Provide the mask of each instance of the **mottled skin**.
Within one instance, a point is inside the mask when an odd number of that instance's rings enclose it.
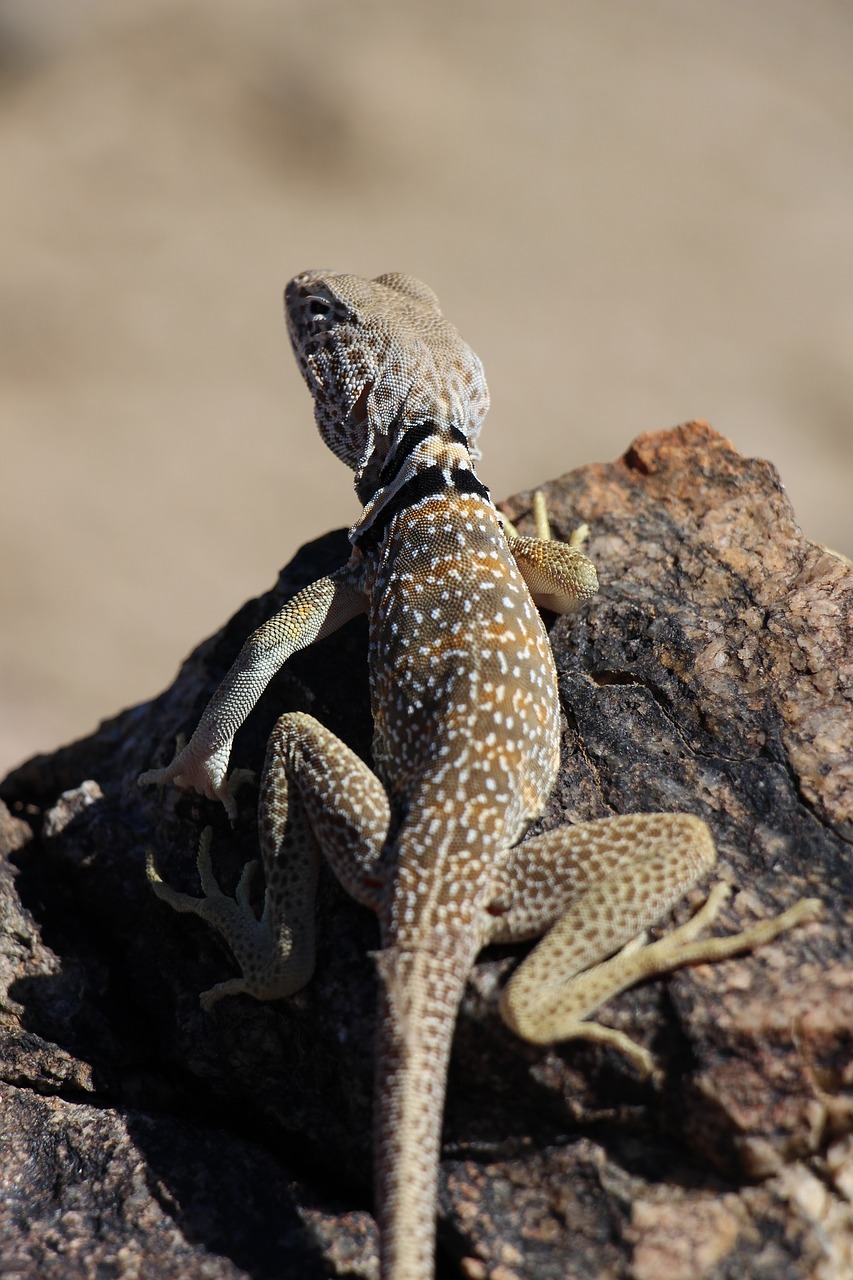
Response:
[[[360,612],[367,611],[375,774],[311,716],[282,715],[270,739],[261,786],[259,829],[267,889],[260,921],[248,904],[248,868],[233,900],[222,894],[211,871],[207,839],[200,848],[203,899],[176,893],[148,866],[154,888],[173,908],[200,914],[228,940],[242,975],[205,993],[203,1004],[240,991],[265,999],[289,995],[309,980],[314,964],[312,913],[319,855],[324,855],[351,895],[377,912],[381,933],[375,1108],[376,1188],[383,1280],[428,1280],[433,1275],[436,1178],[447,1062],[459,1001],[474,959],[484,944],[549,934],[518,970],[502,995],[502,1015],[523,1036],[541,1042],[579,1035],[613,1043],[647,1071],[648,1055],[622,1034],[581,1019],[619,989],[694,959],[714,959],[751,947],[817,912],[811,901],[736,938],[695,940],[722,900],[718,889],[691,923],[653,945],[616,951],[663,914],[715,861],[714,847],[706,825],[690,815],[629,815],[563,828],[524,842],[524,830],[546,804],[559,764],[559,706],[553,656],[534,600],[565,613],[597,591],[596,571],[577,546],[517,536],[504,526],[474,470],[477,434],[489,403],[481,362],[442,315],[434,293],[408,276],[386,275],[375,280],[309,271],[291,281],[285,294],[288,325],[297,360],[314,398],[316,422],[329,447],[354,471],[363,511],[350,533],[354,551],[343,569],[303,590],[247,641],[186,747],[166,769],[150,771],[142,781],[178,781],[236,808],[225,778],[233,735],[286,657]]]

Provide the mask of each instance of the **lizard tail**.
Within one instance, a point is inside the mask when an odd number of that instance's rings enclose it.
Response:
[[[438,1162],[448,1060],[459,1003],[474,955],[390,947],[377,954],[377,963],[380,988],[376,1079],[382,1083],[375,1093],[374,1114],[376,1189],[380,1234],[381,1280],[433,1280]]]

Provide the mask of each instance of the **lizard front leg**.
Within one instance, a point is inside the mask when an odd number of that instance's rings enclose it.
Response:
[[[605,1042],[629,1056],[644,1075],[652,1069],[651,1055],[621,1032],[585,1019],[611,997],[643,980],[691,963],[716,961],[756,948],[799,924],[818,918],[823,905],[816,899],[803,899],[785,912],[734,935],[701,939],[696,935],[710,924],[726,896],[727,886],[717,885],[702,908],[688,923],[654,943],[644,945],[637,935],[661,918],[715,863],[716,853],[707,824],[689,814],[628,814],[560,828],[515,847],[488,940],[517,940],[550,930],[514,973],[502,994],[501,1011],[505,1021],[523,1038],[540,1044],[579,1037]]]
[[[236,804],[226,778],[233,737],[256,704],[268,683],[293,653],[330,634],[354,616],[367,610],[367,600],[362,588],[362,558],[358,552],[335,574],[318,580],[303,589],[251,635],[208,704],[191,739],[166,767],[145,771],[138,779],[139,785],[172,783],[193,788],[209,798],[221,800],[232,822],[236,819]]]
[[[508,546],[537,606],[562,614],[571,613],[598,592],[598,580],[594,563],[580,550],[590,531],[585,524],[574,530],[568,543],[552,539],[544,494],[538,490],[534,494],[533,510],[537,537],[520,536],[506,517],[502,518]]]
[[[325,855],[345,889],[357,900],[376,910],[382,884],[377,865],[389,823],[388,797],[378,779],[349,748],[310,715],[291,713],[280,717],[269,740],[259,797],[259,833],[266,888],[262,915],[258,918],[249,900],[249,882],[256,863],[247,864],[233,899],[222,893],[210,866],[209,834],[202,836],[198,862],[203,894],[200,899],[176,891],[163,882],[149,857],[148,877],[156,894],[178,911],[195,913],[215,928],[233,952],[242,975],[214,987],[200,997],[205,1009],[224,996],[245,993],[262,1000],[286,997],[306,984],[314,969],[314,935],[313,912],[320,854]]]

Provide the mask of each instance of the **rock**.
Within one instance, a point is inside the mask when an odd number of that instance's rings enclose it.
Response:
[[[842,1279],[853,1272],[853,919],[853,750],[851,744],[853,566],[802,536],[773,467],[741,457],[704,423],[639,438],[618,462],[581,468],[545,487],[558,534],[586,520],[603,590],[585,612],[550,622],[566,717],[563,772],[539,829],[616,812],[661,809],[693,811],[711,823],[720,852],[720,874],[737,888],[721,920],[732,931],[810,895],[825,900],[825,916],[747,957],[684,971],[619,997],[602,1016],[651,1047],[661,1071],[647,1082],[607,1048],[579,1043],[543,1050],[517,1042],[496,1016],[496,994],[519,949],[493,950],[480,960],[462,1007],[448,1086],[439,1232],[442,1275],[483,1277],[782,1278]],[[191,793],[136,788],[139,770],[171,758],[176,733],[188,734],[247,633],[301,586],[342,563],[348,544],[340,531],[302,548],[269,595],[251,602],[190,656],[168,692],[105,723],[89,738],[20,766],[2,784],[0,877],[4,1155],[0,1168],[0,1271],[11,1276],[375,1276],[369,1133],[376,923],[324,874],[319,898],[317,974],[297,998],[263,1006],[241,996],[202,1014],[197,993],[231,974],[229,958],[202,922],[174,914],[149,892],[142,865],[150,845],[168,882],[195,893],[194,851],[201,827],[212,824],[214,862],[227,889],[256,850],[252,787],[240,791],[240,821],[232,832],[220,808]],[[309,710],[367,758],[370,740],[363,619],[288,662],[238,736],[231,763],[259,770],[269,727],[284,709]],[[524,529],[528,495],[505,504]],[[702,897],[697,890],[676,914],[682,920]]]

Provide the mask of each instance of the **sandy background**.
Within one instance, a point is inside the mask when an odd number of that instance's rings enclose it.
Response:
[[[498,497],[590,460],[616,457],[636,433],[702,415],[746,452],[775,460],[808,534],[853,554],[853,8],[844,0],[572,0],[399,3],[353,0],[0,0],[0,475],[0,769],[91,729],[98,719],[160,690],[190,647],[272,580],[300,542],[353,519],[356,508],[349,475],[323,448],[285,338],[280,290],[295,271],[323,264],[368,275],[395,268],[423,276],[485,363],[494,405],[483,438],[483,476]]]

